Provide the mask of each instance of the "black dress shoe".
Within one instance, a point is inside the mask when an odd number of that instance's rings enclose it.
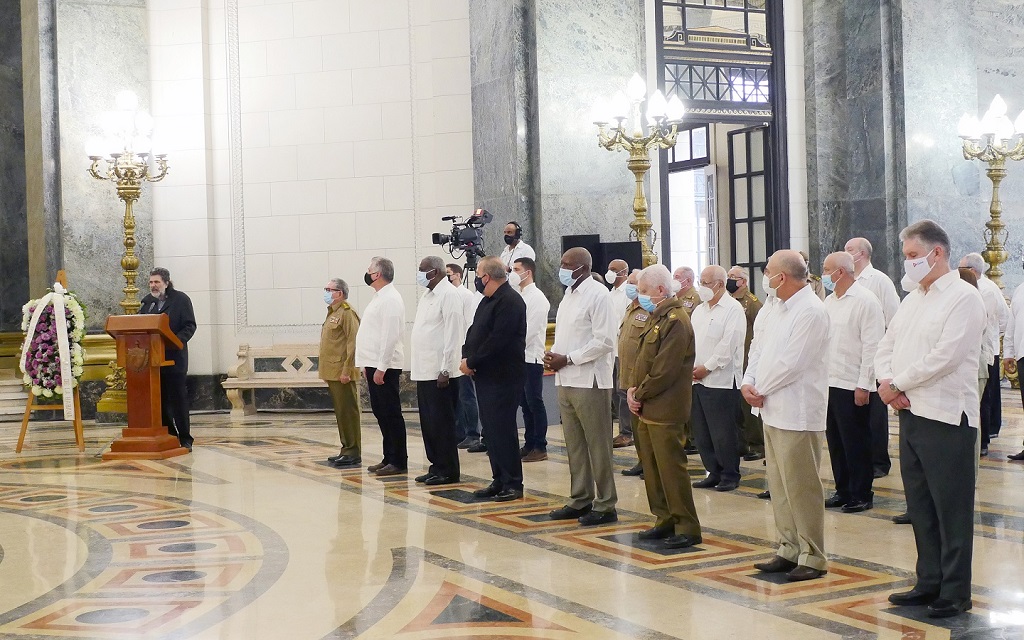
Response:
[[[753,565],[756,570],[766,573],[775,573],[788,572],[798,567],[797,563],[791,561],[780,556],[776,556],[770,561],[761,563],[757,563]]]
[[[519,449],[519,454],[521,458],[525,457],[530,451],[530,449],[525,446],[524,446]]]
[[[334,468],[349,468],[359,466],[361,465],[361,457],[347,455],[337,458],[333,463]]]
[[[816,569],[806,566],[800,565],[788,572],[786,576],[788,581],[795,582],[810,580],[819,578],[825,575],[828,571]]]
[[[900,525],[911,524],[911,521],[908,514],[905,511],[904,513],[891,517],[893,523]]]
[[[341,458],[343,454],[339,453],[338,455],[330,456],[327,458],[327,462],[332,463]]]
[[[1016,454],[1011,454],[1007,456],[1009,460],[1020,461],[1024,461],[1024,451],[1021,452]]]
[[[888,472],[878,468],[873,469],[873,478],[878,479],[887,476]]]
[[[480,442],[480,440],[471,436],[468,436],[458,443],[457,448],[462,449],[467,449],[471,446]]]
[[[504,502],[522,499],[524,494],[521,489],[506,488],[493,497],[494,502]]]
[[[703,479],[692,484],[693,488],[711,488],[715,487],[719,484],[721,480],[708,476]]]
[[[738,489],[739,483],[735,481],[721,481],[715,488],[716,491],[721,492],[725,492],[732,491]]]
[[[855,500],[847,503],[842,507],[841,511],[844,513],[856,513],[865,511],[871,509],[873,505],[872,501],[859,501]]]
[[[494,483],[484,488],[476,490],[473,493],[474,497],[481,498],[492,498],[497,495],[502,491],[501,487]]]
[[[929,605],[936,601],[939,597],[938,593],[925,592],[915,588],[908,591],[892,593],[888,597],[888,601],[893,604],[899,606],[918,606]]]
[[[663,545],[665,548],[676,549],[688,548],[696,545],[702,543],[702,537],[699,535],[678,534],[669,537],[664,540]]]
[[[622,470],[621,474],[625,476],[639,476],[643,474],[643,469],[642,464],[638,463],[629,469]]]
[[[617,514],[614,509],[610,511],[592,511],[578,518],[579,524],[582,526],[595,526],[615,522],[617,521]]]
[[[548,513],[550,519],[555,520],[563,520],[576,519],[590,513],[592,510],[592,504],[579,509],[567,505],[554,510]]]
[[[640,540],[652,540],[668,538],[674,535],[674,524],[669,523],[664,525],[653,527],[642,531],[637,534],[637,538]]]
[[[757,498],[766,500],[770,500],[771,499],[771,495],[770,490],[765,490],[757,494]]]
[[[428,473],[423,474],[414,478],[415,483],[426,483],[430,479],[436,475],[428,471]]]
[[[985,447],[981,447],[980,452],[980,457],[984,457],[988,456],[989,452],[989,450],[987,446]]]
[[[748,461],[755,461],[760,460],[764,458],[764,454],[759,452],[750,452],[743,455],[743,460]]]
[[[696,446],[692,445],[687,445],[689,446],[684,447],[684,453],[692,455],[693,454],[698,454],[698,450]]]
[[[933,618],[942,618],[956,616],[971,609],[973,605],[971,598],[959,602],[944,598],[938,598],[928,605],[928,617]]]
[[[472,453],[487,452],[487,446],[482,442],[478,442],[466,448],[466,452]]]
[[[841,507],[851,501],[836,494],[834,494],[828,498],[824,502],[824,506],[827,508],[832,508]]]
[[[452,484],[458,483],[460,480],[456,477],[434,475],[423,482],[427,486],[434,486]]]
[[[183,446],[191,453],[193,450],[193,443],[189,443],[182,445]]]

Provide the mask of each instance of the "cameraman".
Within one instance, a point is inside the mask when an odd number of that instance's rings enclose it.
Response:
[[[511,272],[515,261],[520,258],[528,258],[532,260],[536,260],[536,255],[534,249],[522,240],[523,231],[521,226],[515,221],[509,221],[504,229],[504,239],[506,246],[502,251],[500,255],[500,260],[507,272]]]

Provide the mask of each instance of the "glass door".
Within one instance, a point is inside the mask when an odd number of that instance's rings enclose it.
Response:
[[[770,183],[767,178],[770,159],[768,126],[757,126],[728,132],[728,159],[732,264],[746,268],[751,289],[760,299],[764,297],[760,277],[768,258],[774,250],[771,203]]]

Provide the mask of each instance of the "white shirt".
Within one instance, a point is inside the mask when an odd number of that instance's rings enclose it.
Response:
[[[511,270],[516,259],[523,258],[529,258],[535,261],[536,257],[534,249],[529,245],[520,239],[515,247],[508,245],[505,246],[500,255],[500,260],[507,270]]]
[[[710,372],[701,380],[694,380],[694,384],[699,384],[708,388],[727,389],[739,388],[742,377],[743,355],[746,330],[746,318],[742,304],[725,293],[718,303],[712,307],[707,301],[696,307],[690,319],[694,330],[696,355],[695,366],[702,365]]]
[[[448,371],[451,378],[462,376],[459,367],[462,347],[467,333],[464,298],[447,279],[442,279],[420,299],[412,330],[410,345],[410,379],[414,381],[436,380],[441,371]]]
[[[613,385],[613,350],[616,338],[618,317],[613,310],[611,300],[605,287],[588,275],[575,289],[567,288],[557,311],[554,343],[551,350],[555,353],[567,355],[572,362],[556,373],[556,386],[592,389],[596,383],[600,389],[611,389]]]
[[[784,302],[780,299],[776,302],[761,329],[760,335],[756,330],[749,354],[747,370],[743,380],[744,385],[751,384],[759,394],[765,396],[763,408],[752,411],[761,415],[765,424],[779,429],[799,431],[824,431],[828,388],[828,317],[823,303],[808,284]]]
[[[532,282],[520,291],[526,305],[527,326],[526,338],[525,363],[542,364],[545,350],[548,318],[550,308],[550,302],[536,284]]]
[[[384,370],[391,369],[402,369],[404,364],[404,342],[405,309],[403,299],[395,286],[389,283],[377,292],[364,311],[356,337],[355,364],[359,368],[368,367]]]
[[[1021,284],[1013,293],[1009,316],[1003,341],[1003,358],[1015,359],[1024,358],[1024,284]]]
[[[934,282],[927,292],[920,286],[904,299],[879,345],[875,361],[876,375],[879,380],[890,380],[907,395],[911,410],[914,415],[958,426],[965,412],[971,427],[979,427],[980,399],[978,393],[978,366],[985,323],[984,304],[977,289],[960,279],[958,271],[954,269]]]
[[[873,392],[877,388],[874,370],[874,362],[877,346],[885,332],[885,318],[880,304],[872,293],[856,281],[840,299],[834,292],[825,298],[824,305],[829,317],[829,360],[828,383],[830,387],[852,391],[858,388]]]
[[[612,301],[613,314],[621,318],[629,307],[632,301],[628,297],[625,292],[626,281],[618,287],[613,287],[608,294]],[[616,340],[613,349],[613,358],[618,358],[618,341]],[[618,330],[616,334],[618,337]]]
[[[871,291],[876,297],[882,308],[886,326],[888,326],[900,305],[900,300],[894,284],[886,274],[876,269],[869,263],[855,281]]]
[[[465,317],[466,327],[467,330],[472,323],[476,309],[482,296],[479,296],[475,289],[472,290],[464,286],[456,287],[453,286],[462,300]]]
[[[983,345],[983,357],[990,366],[995,356],[1000,353],[999,337],[1006,329],[1009,316],[1009,310],[1000,287],[985,277],[981,277],[978,281],[978,290],[981,295],[985,305],[986,317],[986,324],[985,341]]]

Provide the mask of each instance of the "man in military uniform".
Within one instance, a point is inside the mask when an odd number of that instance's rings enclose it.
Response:
[[[827,293],[821,281],[820,276],[812,274],[808,266],[808,273],[807,282],[811,287],[813,292],[822,300],[826,298]],[[809,258],[807,253],[802,250],[798,252],[803,259],[805,264],[809,265]]]
[[[359,370],[354,363],[356,334],[359,326],[359,317],[347,301],[349,290],[347,283],[339,278],[334,278],[324,287],[324,301],[328,306],[327,316],[322,327],[319,355],[319,377],[326,381],[333,404],[339,432],[341,447],[339,454],[328,458],[328,462],[339,468],[357,467],[361,465],[360,407],[358,389]]]
[[[729,270],[726,287],[731,296],[739,302],[744,310],[747,325],[744,346],[743,370],[746,370],[755,319],[762,306],[758,298],[749,291],[747,272],[743,267],[734,266]],[[738,420],[738,428],[741,433],[740,450],[744,460],[755,461],[764,457],[763,427],[760,417],[752,415],[750,406],[741,398],[740,404],[741,410]]]
[[[637,534],[641,540],[662,539],[664,547],[673,549],[691,547],[702,542],[701,529],[694,504],[684,449],[684,424],[689,418],[691,407],[692,379],[695,350],[694,334],[688,316],[682,312],[682,302],[671,294],[671,277],[666,267],[657,264],[644,269],[639,278],[638,303],[649,316],[640,341],[627,394],[630,409],[638,418],[634,433],[639,455],[645,470],[645,486],[650,507],[657,520],[654,526]]]
[[[694,310],[701,302],[697,290],[694,286],[695,278],[695,274],[692,268],[683,266],[676,269],[673,274],[674,280],[679,283],[679,289],[676,295],[688,316],[691,316]]]
[[[640,341],[640,337],[643,333],[650,315],[638,305],[637,299],[638,295],[637,282],[641,270],[637,269],[629,274],[624,290],[630,302],[620,323],[619,328],[617,345],[619,356],[618,376],[616,383],[624,396],[629,386]],[[643,465],[639,461],[632,468],[623,470],[621,475],[630,476],[643,476]],[[630,412],[631,432],[635,434],[637,418]],[[635,447],[635,437],[633,441]]]

